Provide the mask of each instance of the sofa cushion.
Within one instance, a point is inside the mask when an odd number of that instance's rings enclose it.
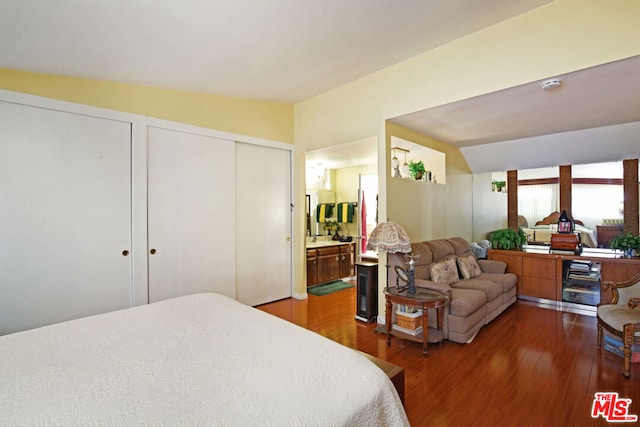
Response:
[[[440,239],[436,240],[426,241],[424,243],[429,246],[432,253],[433,258],[433,262],[437,262],[442,260],[452,255],[456,255],[454,249],[449,242],[445,239]]]
[[[439,283],[450,284],[457,282],[459,278],[458,274],[458,270],[456,264],[456,257],[449,257],[438,262],[431,264],[429,268],[432,281]]]
[[[472,289],[452,288],[452,296],[449,305],[451,315],[464,318],[470,315],[480,309],[485,307],[486,303],[486,297],[484,293],[480,291]]]
[[[496,273],[481,273],[477,278],[491,281],[498,284],[502,286],[502,291],[507,292],[516,286],[517,280],[517,276],[512,273],[506,273],[502,274]]]
[[[447,241],[452,247],[456,256],[463,256],[472,253],[470,244],[463,238],[459,237],[448,238]]]
[[[461,274],[463,278],[468,279],[481,275],[481,271],[479,266],[474,255],[472,254],[463,256],[458,256],[457,261],[458,266]]]
[[[482,291],[486,296],[485,302],[493,300],[499,296],[503,293],[503,289],[502,285],[491,281],[479,278],[474,278],[470,279],[461,280],[452,285],[452,288],[456,288],[471,289]]]
[[[506,263],[502,261],[492,260],[485,260],[481,259],[477,261],[479,266],[482,272],[502,274],[506,272],[506,267],[507,267]]]
[[[414,267],[415,275],[416,278],[419,279],[429,280],[431,278],[429,270],[429,265],[433,262],[433,258],[431,250],[428,245],[423,242],[418,243],[412,243],[412,254],[420,256],[415,259],[416,263]]]

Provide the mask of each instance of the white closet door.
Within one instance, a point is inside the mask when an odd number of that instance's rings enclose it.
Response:
[[[0,334],[12,332],[131,306],[131,256],[124,256],[123,251],[131,251],[131,159],[131,124],[117,121],[0,101]]]
[[[148,195],[149,301],[153,302],[173,297],[201,292],[216,292],[235,298],[234,189],[234,142],[180,131],[151,127],[148,130]]]
[[[281,149],[242,143],[236,145],[236,204],[237,284],[237,300],[253,306],[292,296],[291,184],[290,151]]]

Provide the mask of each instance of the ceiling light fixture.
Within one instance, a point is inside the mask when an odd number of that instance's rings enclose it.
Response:
[[[410,169],[406,159],[406,155],[407,151],[403,154],[405,155],[404,160],[405,160],[403,166],[402,164],[401,171],[402,175],[404,178],[408,178],[409,176]]]
[[[397,178],[403,177],[401,172],[400,169],[400,163],[396,156],[395,151],[397,150],[401,151],[405,153],[405,165],[406,163],[406,153],[410,151],[408,150],[403,148],[397,147],[393,147],[391,148],[393,155],[393,157],[391,161],[392,169],[392,176],[395,177],[399,177]]]
[[[395,169],[398,167],[399,167],[399,161],[397,157],[396,156],[395,152],[395,148],[392,148],[393,156],[392,160],[391,161],[392,168]]]
[[[543,82],[541,86],[543,90],[551,90],[561,86],[561,82],[559,79],[555,78],[554,79],[550,79]]]

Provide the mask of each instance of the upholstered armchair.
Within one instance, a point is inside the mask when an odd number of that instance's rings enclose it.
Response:
[[[623,343],[623,357],[624,365],[623,374],[627,379],[630,375],[630,367],[632,350],[634,343],[640,343],[640,273],[626,281],[617,283],[611,282],[603,282],[602,287],[603,291],[611,288],[613,296],[611,302],[598,304],[597,309],[598,333],[598,349],[602,348],[603,342],[603,328],[612,334],[620,338]]]

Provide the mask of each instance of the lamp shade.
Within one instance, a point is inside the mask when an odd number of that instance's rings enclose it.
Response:
[[[406,253],[411,252],[411,245],[409,237],[404,229],[399,224],[392,222],[384,222],[377,225],[372,232],[367,243],[367,249],[372,250],[382,250],[388,253],[394,253],[401,252]]]
[[[399,162],[398,158],[394,156],[392,159],[391,164],[393,169],[399,167]]]

